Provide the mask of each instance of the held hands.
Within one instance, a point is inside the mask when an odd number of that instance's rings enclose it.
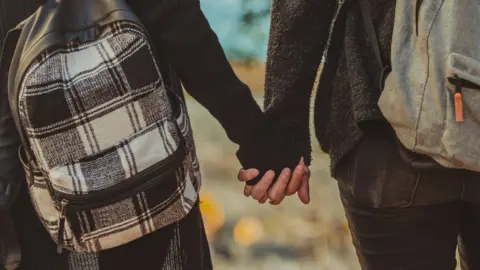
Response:
[[[281,203],[286,196],[290,196],[298,192],[298,196],[302,203],[307,204],[310,202],[309,189],[309,185],[310,171],[303,158],[302,158],[296,167],[293,172],[288,168],[283,169],[273,186],[272,183],[276,176],[274,170],[267,171],[256,185],[253,186],[245,185],[244,191],[244,195],[248,197],[252,196],[256,200],[263,205],[268,200],[270,200],[270,204],[277,205]],[[237,179],[243,182],[247,182],[255,178],[259,175],[259,171],[256,169],[240,169]]]

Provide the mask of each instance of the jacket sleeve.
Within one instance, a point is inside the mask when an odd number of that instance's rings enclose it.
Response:
[[[309,125],[310,102],[314,83],[325,48],[329,38],[330,29],[337,7],[337,0],[273,0],[271,16],[271,28],[269,38],[266,73],[265,111],[269,121],[285,133],[290,134],[298,144],[308,164],[311,160],[311,147]]]
[[[131,6],[143,22],[155,42],[155,46],[168,55],[187,92],[207,109],[220,122],[231,141],[240,145],[237,155],[243,168],[257,168],[262,172],[272,169],[278,172],[285,167],[294,168],[300,159],[300,152],[296,155],[286,155],[282,149],[295,148],[292,143],[285,142],[284,136],[280,136],[270,127],[260,107],[253,98],[249,88],[238,79],[234,73],[215,34],[211,28],[201,9],[199,0],[133,0]],[[253,185],[256,180],[248,183]]]
[[[254,99],[248,87],[237,78],[225,56],[224,52],[218,41],[216,34],[212,30],[201,10],[199,0],[147,0],[139,1],[135,0],[131,2],[132,7],[144,23],[155,43],[161,44],[157,48],[162,51],[162,55],[168,56],[188,93],[206,108],[222,124],[231,140],[236,143],[242,143],[248,140],[249,132],[263,125],[265,119],[262,111]]]
[[[10,63],[10,59],[6,59],[12,56],[5,51],[7,45],[3,42],[11,41],[6,38],[9,30],[15,28],[15,26],[33,13],[45,0],[11,1],[0,1],[2,7],[0,10],[0,69],[0,208],[9,207],[15,200],[20,190],[21,185],[25,183],[25,175],[18,156],[18,148],[20,145],[20,138],[13,120],[8,100],[8,91],[7,87],[8,83],[8,67],[6,63]],[[7,44],[13,46],[14,44]]]

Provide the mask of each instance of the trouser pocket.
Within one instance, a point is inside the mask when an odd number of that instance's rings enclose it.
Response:
[[[365,133],[363,138],[356,148],[346,157],[341,165],[337,174],[337,178],[342,196],[348,196],[356,202],[375,208],[398,207],[406,207],[412,204],[421,175],[411,169],[409,165],[400,157],[395,140],[395,136],[388,126],[383,124],[379,124],[374,129],[370,127]]]

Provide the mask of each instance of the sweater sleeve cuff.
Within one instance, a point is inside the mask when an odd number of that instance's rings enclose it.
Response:
[[[284,168],[289,168],[293,171],[298,164],[302,156],[302,147],[297,143],[291,137],[275,131],[271,126],[265,124],[265,127],[260,131],[257,134],[251,141],[240,146],[239,150],[237,152],[237,156],[243,168],[248,169],[254,168],[259,170],[260,174],[256,179],[247,182],[247,185],[255,185],[267,171],[271,170],[275,171],[275,175],[278,176]],[[309,160],[310,156],[304,158]]]

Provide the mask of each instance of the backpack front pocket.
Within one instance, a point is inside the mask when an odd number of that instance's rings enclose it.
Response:
[[[446,70],[445,95],[445,110],[446,114],[444,124],[444,132],[442,136],[442,155],[447,157],[449,163],[441,164],[447,167],[460,168],[469,170],[478,171],[480,167],[480,163],[478,157],[480,150],[480,145],[476,136],[480,127],[480,61],[460,53],[451,53],[448,58]]]
[[[184,140],[178,130],[176,123],[170,120],[164,120],[164,121],[153,124],[140,132],[135,134],[129,138],[120,142],[114,146],[97,154],[85,157],[77,161],[66,165],[53,168],[48,172],[48,177],[51,182],[55,194],[62,194],[66,196],[95,196],[113,189],[117,189],[118,185],[127,185],[143,175],[156,168],[166,166],[184,147]]]
[[[63,241],[66,225],[68,225],[79,242],[83,242],[97,238],[102,234],[108,235],[108,231],[118,229],[124,229],[129,226],[135,226],[142,220],[164,208],[161,204],[168,204],[171,196],[178,196],[177,187],[183,177],[179,175],[180,168],[185,157],[185,142],[175,123],[170,120],[166,120],[155,124],[110,148],[95,155],[89,156],[64,166],[52,168],[48,174],[49,184],[53,198],[59,210],[57,241],[60,249],[65,245]]]
[[[465,117],[467,117],[471,120],[480,123],[480,118],[478,117],[480,114],[480,62],[476,60],[457,53],[449,54],[447,70],[448,68],[447,87],[452,96],[454,116],[456,122],[460,123],[465,121]]]

